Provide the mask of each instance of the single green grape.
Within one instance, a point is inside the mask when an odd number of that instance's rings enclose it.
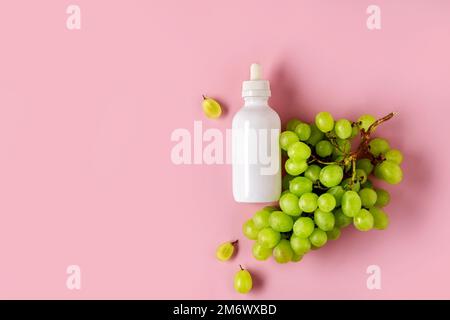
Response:
[[[303,142],[299,141],[298,141],[291,144],[288,149],[288,154],[289,158],[296,160],[306,160],[310,157],[311,153],[311,150],[309,146]]]
[[[283,150],[287,151],[290,145],[298,141],[299,141],[299,139],[297,135],[294,132],[290,131],[285,131],[280,134],[280,146]]]
[[[252,219],[248,219],[244,224],[242,229],[243,233],[247,238],[251,240],[255,240],[257,239],[259,230],[255,225]]]
[[[302,194],[299,200],[299,205],[300,209],[304,212],[311,213],[315,211],[317,207],[317,205],[318,195],[310,192],[311,193],[306,193]]]
[[[341,139],[347,139],[351,137],[352,133],[352,125],[350,121],[346,119],[341,119],[337,121],[336,121],[335,125],[334,130],[337,136]]]
[[[346,178],[348,179],[343,180],[341,184],[341,185],[344,189],[345,190],[349,190],[357,192],[359,192],[360,188],[360,184],[359,181],[352,181],[352,179],[350,178]]]
[[[290,181],[295,178],[293,177],[295,176],[292,176],[288,174],[287,174],[283,177],[282,182],[282,189],[285,190],[289,189]]]
[[[294,251],[294,253],[291,260],[293,262],[298,262],[302,260],[303,256],[304,255],[296,254]]]
[[[364,170],[368,176],[371,172],[372,172],[374,167],[370,160],[371,159],[363,158],[356,161],[356,168]]]
[[[294,223],[293,227],[293,231],[294,235],[295,235],[302,238],[308,238],[314,230],[315,226],[314,222],[311,218],[307,217],[301,217]]]
[[[362,206],[366,208],[370,208],[374,206],[377,200],[377,193],[372,189],[368,188],[364,188],[358,192],[361,199]]]
[[[234,287],[237,292],[243,294],[247,294],[252,289],[253,285],[252,277],[248,270],[243,269],[240,265],[241,270],[236,273],[234,279]]]
[[[289,191],[298,197],[305,193],[311,192],[313,188],[313,184],[312,181],[304,177],[295,177],[291,182],[289,187]],[[308,171],[309,167],[307,170]]]
[[[343,196],[341,205],[343,213],[349,217],[354,217],[361,209],[361,204],[362,206],[361,200],[357,192],[353,191],[346,191]]]
[[[393,162],[399,165],[403,162],[403,155],[399,150],[395,149],[391,149],[385,153],[385,159]]]
[[[326,232],[327,235],[327,239],[331,240],[335,240],[339,239],[339,238],[341,234],[341,230],[339,228],[335,227],[331,230]]]
[[[316,115],[315,119],[315,123],[318,129],[324,133],[329,132],[333,130],[334,124],[334,120],[332,116],[329,112],[321,112]]]
[[[317,226],[322,230],[325,231],[329,231],[333,229],[335,224],[335,218],[332,212],[326,212],[322,211],[319,209],[317,209],[314,214],[314,221]]]
[[[266,247],[268,248],[272,248],[276,246],[280,240],[281,236],[279,232],[272,229],[272,228],[268,227],[261,230],[258,234],[257,240],[261,245]]]
[[[274,230],[280,232],[288,232],[292,230],[293,225],[293,221],[291,217],[285,213],[281,211],[275,211],[273,212],[272,212],[269,219],[270,227]]]
[[[318,156],[325,158],[329,156],[333,153],[334,148],[332,144],[327,140],[323,140],[319,142],[318,142],[315,147],[315,150]]]
[[[287,173],[293,176],[295,176],[299,175],[305,171],[308,167],[306,160],[300,160],[288,159],[285,163],[285,169]]]
[[[289,120],[286,126],[286,130],[291,131],[293,131],[294,132],[297,126],[298,125],[302,122],[301,121],[297,119],[293,119]]]
[[[309,139],[306,141],[309,145],[314,146],[320,141],[322,140],[324,136],[325,136],[323,132],[319,130],[315,124],[311,124],[310,126],[311,132]]]
[[[370,140],[368,148],[369,148],[369,152],[376,157],[377,157],[381,154],[385,154],[386,153],[390,150],[390,146],[388,141],[385,139],[380,138],[376,138],[372,140]]]
[[[365,183],[367,180],[367,173],[362,169],[356,169],[356,177],[357,181],[361,184]]]
[[[277,210],[279,209],[275,206],[266,206],[261,209],[267,211],[272,212]]]
[[[344,228],[351,224],[353,220],[351,217],[349,217],[343,213],[341,208],[340,208],[335,211],[335,227],[340,228]]]
[[[383,161],[382,163],[378,164],[375,168],[375,176],[391,184],[397,184],[401,182],[403,178],[403,174],[402,170],[399,165],[391,161]]]
[[[335,158],[348,154],[351,150],[351,144],[349,140],[337,139],[336,140],[337,148],[335,147],[333,151],[333,155]]]
[[[299,123],[295,128],[295,132],[301,141],[306,141],[310,138],[311,134],[311,130],[310,126],[306,123]]]
[[[333,165],[328,165],[322,168],[320,174],[319,179],[322,185],[323,185],[329,188],[340,184],[342,180],[343,176],[343,168],[338,165]]]
[[[374,116],[366,114],[367,115],[364,115],[360,116],[358,120],[360,128],[364,129],[367,132],[369,128],[376,120],[376,119]]]
[[[374,225],[374,219],[372,215],[369,211],[365,209],[361,209],[357,214],[355,214],[353,221],[355,228],[361,231],[368,231],[372,229]]]
[[[295,254],[304,255],[310,251],[311,247],[311,243],[309,239],[307,238],[303,238],[296,235],[292,235],[290,239],[290,244]]]
[[[235,251],[235,246],[237,245],[238,241],[238,240],[232,242],[230,241],[220,244],[216,251],[216,256],[218,260],[222,261],[226,261],[230,259]]]
[[[389,192],[383,189],[379,188],[378,188],[374,190],[377,194],[377,200],[375,204],[375,206],[380,207],[384,207],[388,205],[390,201],[390,196]]]
[[[343,187],[338,185],[338,186],[331,187],[331,188],[327,190],[327,193],[332,195],[335,199],[336,205],[334,206],[338,207],[341,205],[341,201],[342,197],[345,192],[345,191]]]
[[[318,228],[316,228],[310,236],[309,239],[311,243],[314,247],[319,248],[323,246],[327,243],[327,236],[326,232]]]
[[[304,173],[304,177],[308,178],[312,183],[315,183],[319,179],[321,168],[320,166],[316,165],[312,164],[314,165],[310,165],[306,171]]]
[[[364,184],[361,184],[361,188],[368,188],[373,189],[373,182],[372,184],[371,180],[368,179]]]
[[[318,208],[322,211],[327,212],[331,212],[336,206],[336,200],[333,195],[328,193],[323,193],[325,194],[320,195],[317,202],[318,204]]]
[[[291,246],[290,241],[286,239],[282,239],[273,250],[273,256],[276,262],[281,263],[286,263],[290,261],[292,259],[294,252]]]
[[[220,104],[215,100],[209,97],[205,96],[203,96],[202,107],[205,115],[209,118],[214,119],[218,118],[222,114],[222,110]]]
[[[280,207],[283,212],[291,216],[297,216],[301,214],[301,210],[300,210],[298,202],[299,202],[299,199],[295,194],[288,192],[282,196],[280,197],[279,202]]]
[[[253,215],[253,217],[252,218],[254,226],[259,230],[263,229],[264,228],[269,227],[269,219],[272,211],[266,210],[267,209],[263,209],[258,211]]]
[[[377,207],[373,207],[369,209],[369,210],[373,217],[374,222],[373,225],[374,228],[379,230],[383,230],[387,228],[389,224],[389,218],[387,214],[381,209]]]
[[[272,255],[272,251],[273,249],[266,247],[262,245],[258,242],[255,242],[252,248],[252,253],[255,258],[256,259],[261,261],[266,260]]]

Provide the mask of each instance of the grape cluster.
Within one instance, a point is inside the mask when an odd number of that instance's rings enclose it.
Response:
[[[314,124],[310,124],[294,119],[288,122],[286,129],[280,136],[280,146],[285,159],[284,166],[286,173],[283,178],[283,190],[277,206],[265,207],[255,213],[253,217],[244,223],[243,232],[246,237],[255,241],[252,249],[253,255],[257,260],[265,260],[272,256],[279,263],[283,263],[300,261],[305,254],[312,250],[323,247],[328,241],[338,239],[342,230],[351,224],[360,231],[375,229],[381,230],[387,228],[390,220],[383,209],[390,201],[390,195],[386,190],[375,187],[369,177],[374,176],[391,184],[402,182],[403,174],[401,167],[403,156],[399,150],[391,149],[388,140],[371,137],[379,125],[393,117],[393,113],[379,119],[369,115],[364,115],[354,122],[345,119],[335,120],[329,112],[321,112],[316,115]]]

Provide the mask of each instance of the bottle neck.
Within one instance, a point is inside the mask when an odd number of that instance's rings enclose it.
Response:
[[[244,97],[245,106],[248,107],[268,107],[268,101],[269,97]]]

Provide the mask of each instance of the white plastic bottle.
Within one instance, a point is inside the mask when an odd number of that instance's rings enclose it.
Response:
[[[279,146],[279,137],[281,124],[279,116],[268,104],[268,100],[271,95],[270,86],[268,80],[262,80],[262,67],[257,64],[252,64],[250,70],[250,81],[243,81],[242,93],[245,103],[243,107],[234,115],[232,126],[233,194],[235,201],[248,203],[271,202],[279,200],[281,191],[281,156]]]

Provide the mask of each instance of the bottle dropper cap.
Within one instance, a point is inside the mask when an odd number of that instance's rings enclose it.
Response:
[[[270,86],[269,81],[262,79],[262,68],[260,64],[253,63],[250,67],[250,80],[243,82],[242,91],[242,97],[270,97],[271,95]]]

